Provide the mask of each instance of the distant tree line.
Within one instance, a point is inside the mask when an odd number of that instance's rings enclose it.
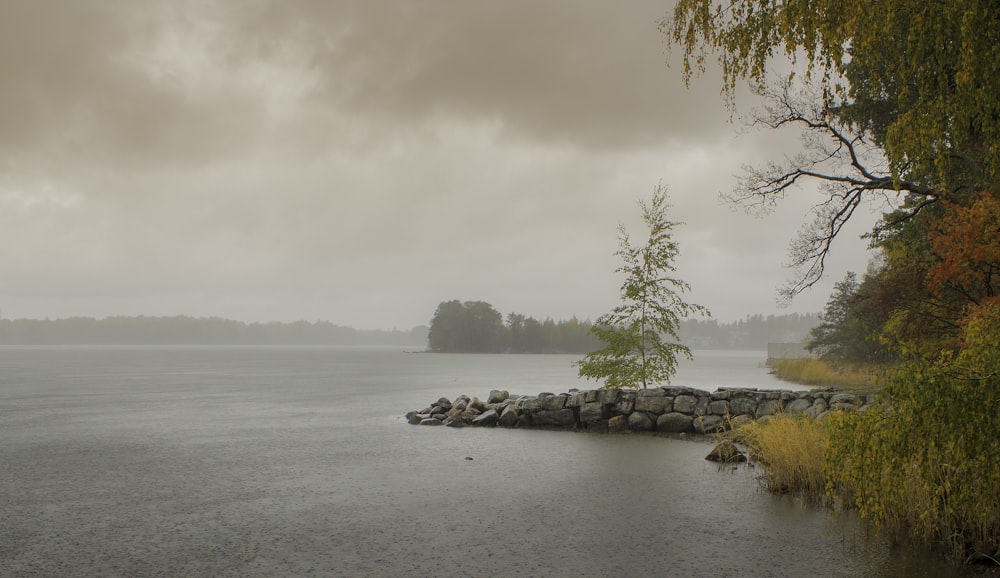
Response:
[[[586,353],[601,346],[600,342],[591,332],[592,323],[574,318],[557,322],[548,317],[544,322],[516,313],[509,313],[505,318],[488,303],[481,301],[465,301],[452,300],[441,303],[433,316],[428,335],[428,344],[431,351],[438,352],[473,353]]]
[[[310,322],[304,321],[291,322],[249,323],[215,317],[199,318],[184,316],[162,317],[138,317],[117,316],[103,319],[80,317],[52,320],[36,320],[32,319],[0,320],[0,345],[53,345],[76,344],[115,345],[359,345],[407,345],[424,346],[427,342],[427,326],[419,326],[409,330],[360,330],[323,321]]]
[[[693,348],[706,349],[767,350],[767,343],[796,343],[805,341],[813,328],[821,323],[820,314],[803,314],[771,315],[749,315],[744,319],[728,323],[721,323],[716,320],[688,319],[681,322],[678,333],[682,342]]]
[[[563,321],[555,321],[550,318],[542,321],[516,313],[510,313],[505,317],[486,302],[453,300],[440,303],[434,315],[427,335],[430,351],[473,353],[588,353],[605,346],[591,331],[593,323],[588,320],[581,321],[574,317]],[[694,349],[721,349],[766,350],[768,342],[803,342],[821,321],[819,314],[757,315],[729,323],[721,323],[717,320],[687,319],[679,323],[678,334],[681,342]]]

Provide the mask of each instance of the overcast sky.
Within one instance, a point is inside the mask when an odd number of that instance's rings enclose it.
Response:
[[[518,312],[539,318],[595,318],[617,304],[620,279],[614,274],[617,225],[626,224],[636,241],[645,239],[636,203],[661,181],[670,191],[682,254],[677,273],[692,285],[688,300],[704,305],[722,322],[748,315],[820,311],[845,270],[863,271],[868,257],[859,235],[874,222],[860,218],[834,247],[827,282],[779,310],[775,290],[788,279],[786,248],[818,197],[811,190],[798,191],[767,218],[755,218],[720,202],[718,193],[731,189],[741,165],[779,158],[791,138],[740,133],[719,95],[719,78],[707,76],[685,89],[678,66],[671,67],[656,23],[672,7],[672,1],[339,1],[242,0],[198,1],[0,0],[0,306],[4,318],[130,315],[220,316],[247,321],[325,320],[361,328],[405,328],[429,322],[439,301],[486,300],[503,313]],[[749,113],[754,102],[742,98],[737,113]]]

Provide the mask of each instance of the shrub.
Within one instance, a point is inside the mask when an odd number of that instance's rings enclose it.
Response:
[[[933,361],[908,361],[887,380],[884,390],[886,404],[862,414],[832,416],[827,425],[830,437],[826,470],[829,494],[858,508],[862,516],[874,521],[877,527],[896,535],[907,535],[929,545],[941,547],[953,558],[994,560],[1000,557],[1000,413],[1000,305],[982,306],[971,314],[963,330],[964,348],[956,355],[945,353]]]

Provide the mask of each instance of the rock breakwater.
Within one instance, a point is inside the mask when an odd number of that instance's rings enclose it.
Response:
[[[767,418],[781,412],[821,418],[830,411],[861,411],[874,402],[874,396],[822,391],[763,390],[746,388],[723,388],[710,392],[686,387],[667,386],[638,390],[608,389],[582,390],[572,389],[565,393],[540,393],[534,396],[512,395],[503,390],[492,390],[485,401],[464,395],[452,400],[443,397],[422,409],[408,412],[405,417],[411,425],[426,425],[543,428],[600,431],[627,431],[707,434],[721,431],[751,420]]]

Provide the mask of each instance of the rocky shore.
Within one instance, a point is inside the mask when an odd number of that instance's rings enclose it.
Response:
[[[565,393],[540,393],[534,396],[513,395],[501,390],[492,390],[486,400],[462,395],[453,400],[442,398],[422,409],[408,412],[405,416],[411,425],[428,425],[568,429],[610,432],[626,431],[711,434],[756,419],[765,419],[780,412],[821,418],[830,411],[861,411],[874,401],[874,396],[820,391],[763,390],[744,388],[723,388],[709,392],[686,387],[666,386],[639,390],[606,389],[586,390],[573,389]]]

